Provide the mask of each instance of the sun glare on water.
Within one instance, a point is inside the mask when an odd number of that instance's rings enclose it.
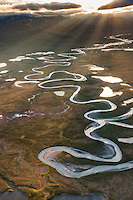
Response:
[[[101,0],[90,0],[86,1],[80,0],[81,1],[77,1],[77,4],[79,2],[85,10],[91,10],[89,9],[97,10],[100,6],[108,4],[109,3],[113,1],[111,0],[103,0],[105,1]],[[76,0],[75,1],[76,3]]]
[[[83,0],[42,0],[43,2],[48,3],[54,2],[63,3],[73,3],[81,5],[84,10],[89,10],[94,9],[92,10],[97,10],[100,6],[105,5],[111,2],[113,0],[85,0],[87,1]]]

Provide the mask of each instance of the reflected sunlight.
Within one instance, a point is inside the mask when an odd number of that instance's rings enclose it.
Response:
[[[94,9],[92,10],[97,10],[100,6],[105,5],[111,2],[113,0],[103,0],[105,1],[101,0],[95,0],[97,1],[88,0],[86,4],[86,2],[81,0],[81,4],[84,9],[87,10]]]
[[[96,1],[90,0],[86,1],[82,0],[68,0],[70,1],[66,0],[43,0],[43,2],[47,3],[56,2],[65,3],[69,2],[71,3],[80,4],[84,10],[88,10],[92,9],[90,10],[94,9],[92,10],[97,10],[100,6],[105,5],[111,2],[113,0],[103,0],[105,1],[101,0],[94,0]]]
[[[120,13],[133,11],[133,7],[132,5],[123,7],[120,7],[112,9],[108,9],[98,10],[100,7],[108,4],[112,2],[114,0],[93,0],[95,1],[90,0],[86,1],[82,0],[20,0],[22,1],[16,0],[6,0],[4,1],[0,0],[0,13],[7,13],[11,12],[18,13],[26,13],[35,14],[38,12],[47,14],[60,13],[63,15],[66,15],[66,13],[70,15],[86,14],[93,13],[107,14],[114,13]]]
[[[118,92],[114,92],[110,87],[106,86],[107,87],[103,87],[103,90],[101,94],[100,93],[100,97],[113,97],[117,95],[121,96],[121,95],[124,93],[120,91]]]
[[[121,78],[110,76],[91,76],[92,78],[99,79],[104,82],[113,83],[119,83],[123,81]]]

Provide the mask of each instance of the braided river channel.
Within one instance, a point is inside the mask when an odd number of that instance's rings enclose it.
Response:
[[[106,37],[104,43],[96,43],[89,47],[73,48],[66,52],[46,51],[29,52],[24,55],[17,55],[8,59],[7,61],[0,63],[0,68],[1,90],[5,91],[1,97],[0,123],[5,128],[1,129],[3,139],[1,142],[3,154],[3,160],[7,158],[5,162],[10,169],[15,169],[12,176],[9,172],[7,178],[15,182],[15,178],[10,178],[17,176],[21,179],[20,187],[25,188],[24,191],[29,187],[28,178],[31,182],[33,172],[35,169],[35,176],[39,176],[38,173],[44,174],[33,187],[34,191],[38,189],[38,184],[43,185],[43,176],[52,176],[51,173],[59,175],[63,177],[78,178],[90,176],[97,174],[122,173],[122,171],[127,171],[133,168],[132,152],[133,136],[133,125],[132,121],[133,109],[132,105],[133,101],[132,95],[133,91],[132,85],[131,64],[133,53],[133,38],[131,34],[127,34],[111,35]],[[11,145],[5,145],[5,139],[9,133]],[[26,173],[28,173],[26,182],[23,180]],[[21,169],[23,177],[20,176],[19,165]],[[12,143],[15,137],[16,144]],[[8,159],[12,160],[10,166]],[[13,154],[9,159],[9,154]],[[6,169],[2,174],[6,173]]]

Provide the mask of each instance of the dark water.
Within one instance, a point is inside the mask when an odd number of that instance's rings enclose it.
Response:
[[[101,194],[88,195],[80,196],[76,195],[78,196],[74,195],[63,194],[63,195],[53,198],[53,200],[77,200],[75,199],[80,200],[106,200],[105,196]]]
[[[3,200],[28,200],[29,199],[28,196],[23,193],[11,183],[7,181],[6,182],[9,188],[9,190],[4,192],[0,194],[0,199]]]

